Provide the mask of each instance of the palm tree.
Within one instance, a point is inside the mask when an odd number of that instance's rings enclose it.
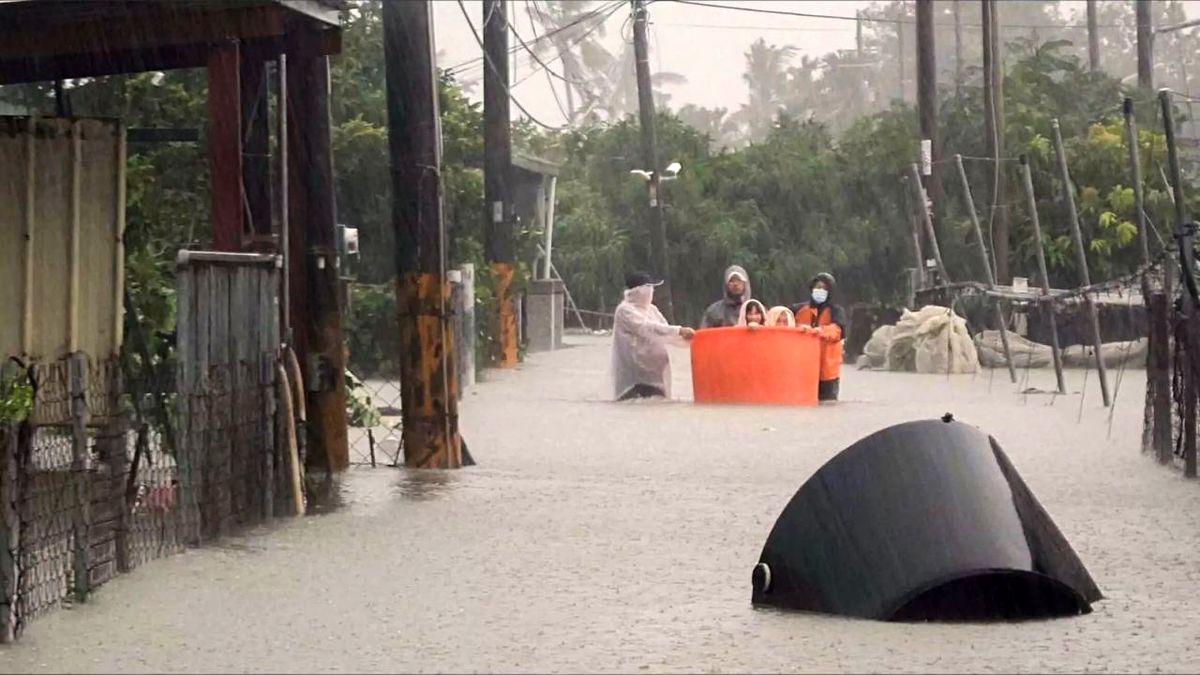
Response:
[[[562,63],[562,73],[565,79],[566,104],[571,121],[575,121],[582,111],[589,109],[602,97],[608,72],[613,66],[615,59],[602,42],[605,32],[603,21],[599,16],[588,18],[595,10],[593,0],[533,0],[527,4],[527,14],[532,26],[536,22],[549,37],[535,44],[534,49],[541,55],[552,51]],[[582,107],[575,102],[577,96],[583,101]]]
[[[686,104],[679,109],[676,114],[682,121],[698,131],[708,136],[710,140],[710,146],[715,150],[734,147],[740,143],[741,130],[736,120],[728,114],[728,110],[722,107],[708,108],[691,104]]]
[[[743,105],[741,115],[744,119],[752,140],[760,140],[766,137],[778,112],[784,106],[784,95],[787,89],[788,79],[787,66],[797,50],[791,46],[768,45],[763,38],[759,38],[745,54],[746,60],[746,70],[743,77],[749,88],[749,102]]]

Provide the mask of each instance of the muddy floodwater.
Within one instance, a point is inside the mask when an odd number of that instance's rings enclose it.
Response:
[[[1084,390],[1084,371],[1068,372],[1069,396],[1017,393],[1004,371],[955,377],[847,371],[842,384],[843,403],[822,408],[708,407],[685,402],[615,404],[601,401],[609,348],[604,338],[572,338],[570,349],[534,356],[516,372],[492,372],[463,401],[463,431],[480,466],[452,473],[357,468],[344,478],[344,507],[147,565],[102,587],[87,605],[52,613],[32,624],[18,645],[0,650],[0,672],[426,671],[709,672],[846,671],[1200,671],[1200,488],[1139,454],[1145,373],[1124,372],[1111,429],[1094,374]],[[753,609],[749,603],[751,570],[775,518],[799,486],[834,453],[879,427],[949,413],[998,437],[1017,468],[1077,551],[1106,596],[1091,615],[1053,621],[987,625],[891,624]],[[686,350],[674,353],[677,396],[690,398]],[[1025,386],[1053,389],[1053,372],[1032,372]]]

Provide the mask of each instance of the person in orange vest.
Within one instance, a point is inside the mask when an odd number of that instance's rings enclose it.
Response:
[[[816,332],[823,341],[821,352],[818,397],[820,401],[835,401],[839,398],[840,380],[840,372],[843,356],[843,343],[846,323],[843,309],[830,301],[836,282],[830,273],[820,273],[814,277],[810,285],[810,300],[797,306],[794,310],[796,325],[803,330]]]

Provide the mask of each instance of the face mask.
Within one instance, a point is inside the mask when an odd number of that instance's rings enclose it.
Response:
[[[824,304],[828,298],[828,290],[821,288],[812,289],[811,296],[812,300],[817,304]]]

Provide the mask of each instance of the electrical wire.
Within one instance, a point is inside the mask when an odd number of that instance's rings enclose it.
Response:
[[[571,22],[541,35],[539,39],[534,41],[534,45],[541,40],[548,39],[555,35],[573,28],[603,13],[605,20],[623,4],[622,0],[613,0],[609,3],[596,8],[578,17]],[[453,73],[467,67],[483,64],[484,59],[481,55],[444,69],[449,73]],[[508,49],[510,55],[520,51],[521,46],[513,46]]]
[[[548,130],[555,131],[560,131],[565,127],[556,127],[547,124],[529,112],[513,94],[505,76],[499,70],[485,50],[483,55],[487,65],[495,76],[500,80],[500,84],[508,98],[524,114],[534,123]],[[463,0],[458,0],[458,5],[473,36],[481,49],[485,49],[483,40],[472,21],[466,8]]]
[[[575,82],[556,72],[536,54],[534,50],[529,46],[516,30],[515,26],[510,25],[512,33],[529,54],[541,67],[546,74],[547,82],[556,104],[568,125],[572,122],[572,115],[563,103],[554,84],[553,78],[556,77],[564,82],[569,87]],[[527,19],[536,38],[536,26],[529,8],[536,7],[530,0],[525,0]]]
[[[607,19],[621,7],[618,2],[601,20],[594,25],[586,32],[581,35],[573,42],[566,46],[565,51],[569,51],[583,42],[599,29],[603,27]],[[518,86],[538,73],[536,70],[513,83],[513,87]],[[556,56],[550,59],[551,62],[562,59],[562,50]]]
[[[672,2],[695,6],[773,15],[848,21],[860,21],[876,23],[915,25],[915,20],[862,16],[862,17],[767,9],[755,7],[730,5],[705,2],[699,2],[695,0],[653,0],[657,2]],[[1031,24],[1006,24],[1007,28],[1036,29],[1040,28],[1051,29],[1078,28],[1087,28],[1087,24],[1060,24],[1056,25],[1046,24],[1039,25]],[[1123,28],[1124,26],[1117,24],[1099,24],[1097,28]],[[970,27],[977,28],[983,25],[978,23],[959,23],[960,27]],[[954,26],[954,23],[943,23],[935,22],[934,26]]]

